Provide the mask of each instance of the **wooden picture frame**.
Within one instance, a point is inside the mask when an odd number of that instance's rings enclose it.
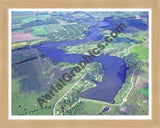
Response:
[[[74,127],[78,128],[83,127],[99,127],[103,128],[110,127],[118,128],[129,127],[137,127],[152,128],[150,127],[156,128],[160,128],[160,117],[159,119],[160,111],[160,90],[159,86],[160,82],[159,77],[160,76],[158,71],[160,71],[159,64],[159,50],[158,50],[160,38],[159,34],[160,34],[159,27],[160,29],[160,23],[159,25],[160,19],[159,15],[160,13],[160,0],[143,0],[139,1],[137,0],[133,1],[123,0],[117,1],[119,0],[113,1],[107,0],[103,1],[99,1],[89,0],[91,1],[77,0],[70,1],[62,0],[52,0],[54,1],[46,0],[27,1],[25,0],[0,0],[0,15],[1,19],[0,28],[0,78],[1,85],[0,94],[0,128],[9,128],[11,127],[22,128],[31,127],[29,128],[40,127],[46,127],[48,128],[53,127],[60,128],[58,127],[70,128]],[[9,19],[8,14],[10,8],[53,8],[51,9],[58,8],[134,8],[151,8],[152,12],[152,69],[152,119],[150,120],[109,120],[111,119],[105,120],[49,120],[9,120],[8,116],[9,114],[8,105],[9,107],[8,101],[9,97],[8,94],[8,86],[9,82],[8,80],[9,76],[8,71],[9,73],[9,59],[8,52],[9,46],[8,48],[9,37],[8,35],[9,31],[8,27],[9,23]]]

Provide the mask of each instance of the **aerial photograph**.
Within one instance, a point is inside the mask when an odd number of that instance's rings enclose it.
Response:
[[[145,115],[149,115],[149,109],[150,97],[149,89],[151,88],[149,76],[150,58],[149,52],[150,47],[149,32],[149,11],[117,11],[113,9],[112,11],[104,10],[48,10],[23,10],[11,10],[10,21],[10,26],[11,40],[10,44],[11,54],[11,85],[9,85],[11,89],[10,95],[11,101],[11,115],[16,116],[55,116],[100,116],[118,116],[135,115],[139,116]]]

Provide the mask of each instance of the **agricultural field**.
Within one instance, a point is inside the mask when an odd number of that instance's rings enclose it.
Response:
[[[33,34],[29,33],[25,33],[25,34],[21,31],[17,32],[13,32],[12,35],[12,42],[18,42],[22,41],[33,40],[37,38],[31,35]]]
[[[135,46],[131,48],[130,47],[130,51],[131,55],[132,55],[138,59],[139,60],[147,60],[148,58],[148,49],[145,47],[141,45],[136,45],[138,46]]]
[[[148,94],[149,90],[148,85],[147,87],[141,88],[140,91],[144,96],[148,98],[149,96],[149,92]]]
[[[26,46],[28,44],[25,42],[20,42],[18,43],[12,43],[12,50],[13,50]]]
[[[48,34],[48,33],[44,28],[43,26],[34,26],[36,27],[32,27],[32,30],[35,36],[44,36]]]
[[[60,24],[48,24],[50,25],[45,25],[44,28],[50,33],[58,32],[59,30],[63,30],[64,29],[62,25]]]
[[[29,23],[36,20],[36,17],[34,16],[32,17],[25,17],[25,18],[21,20],[22,24],[22,25],[28,23]]]

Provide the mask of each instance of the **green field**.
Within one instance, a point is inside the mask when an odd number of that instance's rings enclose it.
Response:
[[[134,42],[130,42],[131,45],[136,45],[136,43]]]
[[[142,88],[139,90],[144,96],[148,98],[149,96],[149,87],[148,86],[143,88]]]
[[[149,56],[148,48],[145,47],[141,45],[139,45],[132,47],[130,50],[131,55],[132,55],[139,60],[147,60]]]
[[[13,61],[18,61],[23,59],[23,54],[17,54],[12,56],[12,61],[15,62]]]
[[[34,16],[30,17],[29,17],[21,19],[23,25],[24,24],[37,20],[36,19],[36,17]]]
[[[47,14],[43,14],[45,15],[41,15],[41,17],[37,17],[38,20],[46,20],[46,18],[47,18],[51,15]]]
[[[21,78],[18,82],[20,85],[20,92],[18,93],[22,93],[20,94],[25,93],[33,90],[37,90],[41,87],[40,86],[37,76],[37,73],[32,62],[28,62],[24,63],[15,67],[15,70],[17,78]]]
[[[88,115],[96,115],[100,113],[103,109],[103,104],[106,102],[93,100],[87,99],[85,99],[82,101],[84,110],[87,114]]]
[[[50,24],[48,25],[44,25],[44,26],[49,33],[59,32],[57,31],[62,30],[64,29],[62,25],[60,24]]]
[[[16,96],[19,95],[19,88],[20,86],[18,82],[20,78],[18,79],[19,78],[15,78],[16,73],[14,69],[12,71],[12,77],[15,79],[12,79],[12,95]]]
[[[10,44],[12,45],[12,50],[15,50],[16,49],[25,47],[27,44],[27,42],[17,42],[19,43],[14,43]]]
[[[43,26],[34,26],[36,27],[32,27],[32,29],[33,33],[37,36],[44,36],[48,34],[48,33],[44,28]]]

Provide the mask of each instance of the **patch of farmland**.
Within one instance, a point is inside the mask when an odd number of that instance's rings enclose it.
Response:
[[[12,55],[12,62],[13,62],[16,61],[14,62],[19,61],[23,59],[23,54],[15,54],[17,55]]]
[[[130,49],[130,53],[139,60],[144,60],[148,59],[149,54],[148,50],[149,49],[141,45],[136,45],[138,46],[135,46]]]
[[[31,50],[31,49],[19,49],[20,50],[12,51],[12,56],[14,59],[13,59],[15,62],[16,60],[23,60],[24,59],[25,60],[25,59],[34,58],[37,57],[36,54],[34,50]],[[23,58],[21,57],[19,55],[23,56]],[[18,58],[21,58],[21,59],[16,59],[18,57]],[[17,56],[17,57],[14,57],[14,56]],[[19,56],[19,57],[18,57]]]
[[[28,23],[22,25],[23,29],[25,27],[32,27],[45,25],[52,24],[58,24],[59,22],[54,18],[48,18],[45,20],[38,20],[32,21]]]
[[[82,104],[83,102],[83,108],[86,113],[88,113],[85,115],[97,115],[98,114],[103,110],[103,106],[104,102],[100,101],[93,100],[87,99],[83,99]]]
[[[12,25],[17,24],[21,24],[21,19],[16,19],[12,18]]]
[[[26,33],[32,33],[32,29],[29,27],[25,27],[24,29],[23,27],[23,31],[24,35]]]
[[[12,11],[12,15],[11,13],[12,17],[23,17],[26,16],[24,17],[31,16],[32,16],[38,13],[37,11]]]
[[[22,21],[22,25],[23,24],[29,23],[36,20],[36,17],[34,16],[30,17],[24,18],[20,21]]]
[[[12,25],[12,32],[15,32],[23,30],[22,29],[22,28],[21,24],[16,24]]]
[[[12,43],[12,50],[24,47],[27,45],[27,42],[21,42],[17,43]]]
[[[27,33],[25,34],[21,31],[17,31],[19,32],[12,32],[12,42],[16,42],[23,41],[36,39],[37,37],[32,36],[31,33]]]
[[[149,97],[149,87],[147,86],[145,87],[140,89],[139,91],[147,98]]]
[[[33,33],[37,36],[44,36],[48,35],[48,33],[44,28],[43,26],[34,26],[36,27],[32,27],[32,29]]]
[[[18,65],[15,67],[15,71],[17,75],[16,77],[18,78],[22,78],[17,82],[20,84],[20,90],[19,88],[20,92],[18,93],[22,94],[23,93],[27,93],[27,92],[40,89],[40,84],[38,80],[36,71],[34,65],[33,66],[32,62],[29,62],[25,63]]]
[[[44,25],[45,29],[50,33],[58,33],[59,31],[64,29],[62,25],[60,24],[50,24],[48,25]]]
[[[49,25],[44,27],[53,35],[55,40],[57,41],[58,40],[71,40],[78,39],[82,39],[86,36],[89,26],[85,24],[79,24],[65,25],[58,24],[54,25]]]
[[[51,16],[48,14],[41,14],[36,16],[37,20],[45,20],[49,17]]]

